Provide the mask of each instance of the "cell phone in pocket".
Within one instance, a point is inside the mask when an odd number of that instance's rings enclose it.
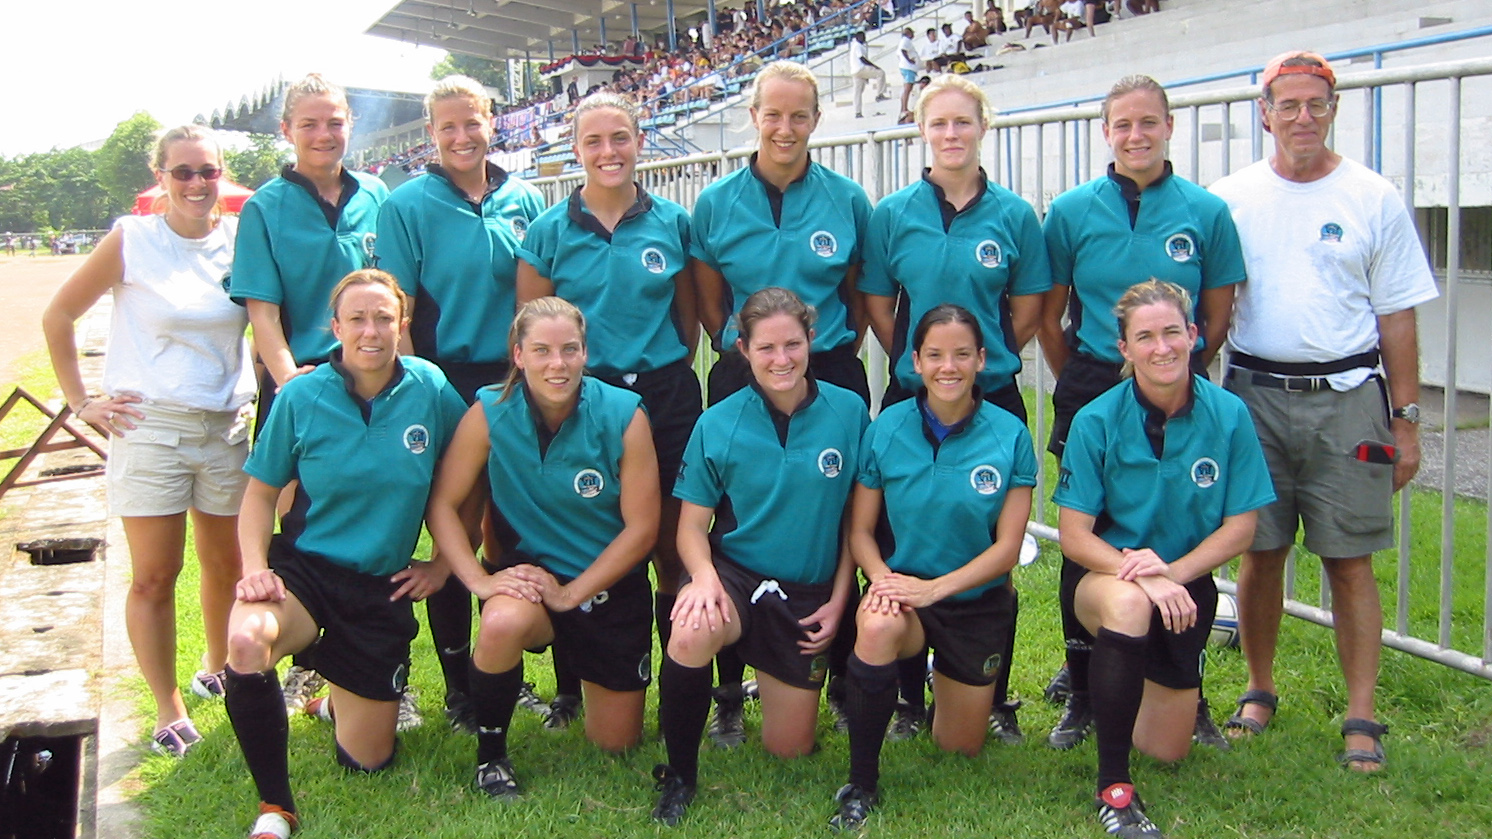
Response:
[[[1396,448],[1392,445],[1385,444],[1369,440],[1363,440],[1356,444],[1355,455],[1356,459],[1362,462],[1391,465],[1395,463],[1397,458]]]

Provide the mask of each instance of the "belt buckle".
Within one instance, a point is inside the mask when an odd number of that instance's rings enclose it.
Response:
[[[1313,393],[1321,390],[1321,383],[1324,377],[1313,377],[1309,376],[1293,377],[1283,377],[1284,389],[1289,393]]]

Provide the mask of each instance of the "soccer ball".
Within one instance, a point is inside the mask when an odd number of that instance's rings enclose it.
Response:
[[[1238,607],[1235,594],[1219,591],[1215,617],[1210,631],[1209,642],[1212,646],[1235,648],[1239,646],[1238,618]]]

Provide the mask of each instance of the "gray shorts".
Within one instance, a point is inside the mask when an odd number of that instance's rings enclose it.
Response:
[[[126,517],[176,515],[192,507],[211,516],[236,516],[248,479],[242,468],[248,452],[247,423],[239,412],[216,412],[181,410],[147,402],[134,405],[147,416],[122,436],[112,438],[106,470],[110,515]]]
[[[1363,462],[1355,457],[1359,441],[1393,444],[1382,380],[1374,376],[1352,391],[1294,392],[1253,384],[1254,372],[1234,367],[1229,369],[1225,386],[1244,400],[1254,421],[1278,500],[1259,510],[1252,550],[1275,550],[1293,544],[1299,523],[1304,525],[1304,546],[1313,553],[1328,558],[1357,558],[1393,546],[1392,485],[1393,465]]]

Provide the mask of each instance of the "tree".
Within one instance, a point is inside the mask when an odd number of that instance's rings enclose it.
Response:
[[[110,210],[116,214],[128,211],[139,192],[154,184],[150,158],[161,125],[147,113],[142,111],[117,125],[114,131],[95,154],[97,178],[105,190]]]
[[[457,74],[470,76],[485,86],[502,91],[505,96],[508,90],[508,70],[507,63],[503,61],[495,61],[463,53],[449,52],[446,57],[434,65],[431,71],[431,78],[437,81],[450,75]]]
[[[226,166],[229,174],[235,181],[251,188],[258,188],[279,174],[285,160],[277,136],[265,134],[250,134],[250,147],[240,151],[225,149]]]

